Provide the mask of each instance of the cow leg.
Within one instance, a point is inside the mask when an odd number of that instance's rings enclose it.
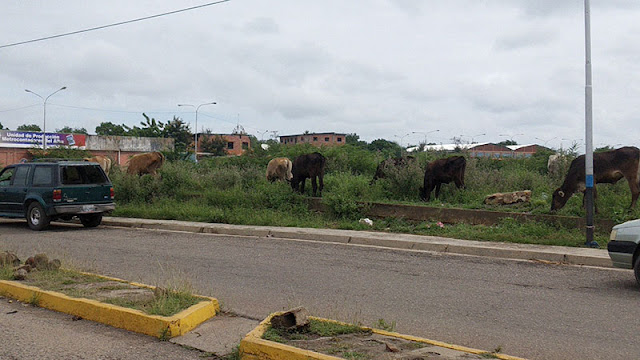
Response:
[[[323,187],[324,187],[323,179],[323,175],[319,175],[321,176],[318,176],[319,184],[319,196],[322,196]]]
[[[441,185],[441,183],[437,183],[435,186],[435,198],[437,199],[439,196]]]
[[[455,184],[458,189],[463,188],[464,188],[464,183],[460,177],[455,177],[454,180]]]
[[[629,178],[625,177],[629,185],[630,190],[632,195],[632,198],[630,208],[634,208],[636,204],[638,198],[640,194],[640,185],[638,182],[638,178],[634,177],[633,178]]]
[[[300,187],[300,193],[303,194],[304,194],[304,190],[305,186],[306,178],[304,178],[301,180]]]
[[[310,179],[312,186],[312,193],[315,198],[317,194],[317,187],[318,189],[317,183],[316,176],[312,176]]]

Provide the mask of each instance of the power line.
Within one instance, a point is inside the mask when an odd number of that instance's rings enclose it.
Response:
[[[41,106],[41,104],[32,104],[34,105],[30,105],[17,108],[10,109],[0,110],[0,114],[1,113],[7,112],[20,110],[29,108],[37,106]]]
[[[191,7],[168,12],[149,16],[120,22],[76,31],[50,36],[35,39],[13,43],[4,45],[0,45],[0,49],[10,47],[46,40],[73,35],[81,33],[104,29],[107,28],[155,18],[178,13],[215,5],[226,2],[230,1],[232,0],[221,0]]]

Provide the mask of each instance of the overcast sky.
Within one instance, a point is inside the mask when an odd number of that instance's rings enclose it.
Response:
[[[366,142],[381,138],[409,145],[422,141],[446,143],[461,135],[463,141],[494,142],[512,139],[521,144],[536,143],[565,148],[575,142],[584,148],[585,88],[584,2],[580,0],[440,0],[370,0],[366,1],[232,0],[217,5],[110,28],[0,49],[0,123],[11,130],[22,124],[43,124],[43,100],[23,90],[28,89],[45,97],[63,86],[68,87],[47,100],[46,131],[68,126],[86,128],[91,134],[102,121],[138,126],[143,112],[163,122],[178,116],[194,127],[194,108],[176,106],[180,103],[197,105],[215,100],[217,105],[202,106],[198,113],[198,130],[209,129],[215,133],[230,133],[238,122],[249,133],[266,140],[274,130],[280,135],[313,132],[357,133]],[[640,111],[640,0],[591,0],[594,146],[640,145],[638,118]],[[0,1],[0,46],[18,42],[110,24],[209,3],[205,0],[32,1]]]

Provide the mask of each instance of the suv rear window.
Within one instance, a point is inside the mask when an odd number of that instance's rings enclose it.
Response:
[[[35,166],[34,173],[32,183],[33,186],[52,186],[54,182],[53,172],[55,168],[52,166]]]
[[[61,167],[61,180],[63,185],[86,184],[103,184],[108,182],[108,181],[104,173],[99,167],[99,165],[93,165],[89,166],[85,165],[69,165]]]

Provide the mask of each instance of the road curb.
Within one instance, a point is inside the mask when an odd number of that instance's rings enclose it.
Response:
[[[212,223],[201,223],[171,220],[158,220],[106,217],[102,220],[104,225],[125,227],[226,235],[263,237],[294,240],[302,240],[381,247],[394,249],[426,251],[487,257],[523,260],[534,260],[560,264],[581,265],[613,268],[612,264],[606,249],[596,249],[558,246],[491,242],[453,239],[440,237],[366,231],[326,229],[235,225]]]
[[[253,330],[242,339],[239,350],[242,360],[340,360],[340,358],[311,351],[263,339],[262,336],[269,327],[271,323],[271,318],[275,316],[284,314],[284,312],[278,312],[272,314],[264,320]],[[380,335],[388,336],[427,344],[471,354],[480,355],[490,354],[492,358],[507,360],[525,360],[520,358],[466,347],[433,340],[366,327],[361,327],[364,329]],[[309,319],[344,324],[334,320],[315,317],[309,317]]]
[[[90,299],[70,297],[64,294],[46,290],[12,281],[0,280],[0,294],[27,303],[35,303],[39,307],[78,316],[84,319],[93,321],[135,332],[165,339],[185,334],[200,324],[216,315],[220,309],[218,299],[202,296],[203,301],[188,308],[175,315],[168,317],[146,314],[141,311],[104,303]],[[142,284],[129,282],[123,280],[94,274],[89,274],[111,280],[125,282],[138,287],[145,287],[153,289],[154,287]]]

